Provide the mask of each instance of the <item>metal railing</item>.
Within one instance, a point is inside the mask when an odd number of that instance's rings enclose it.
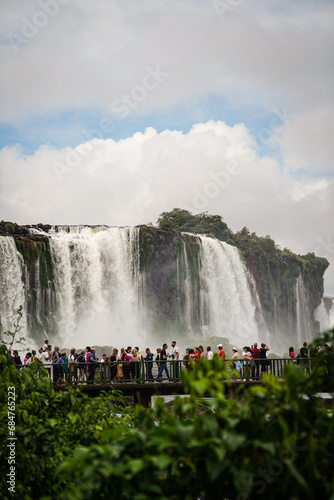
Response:
[[[138,383],[161,382],[178,382],[181,378],[181,370],[192,369],[196,365],[196,361],[181,360],[175,361],[166,360],[166,362],[156,361],[144,361],[140,362],[135,361],[97,362],[54,363],[44,365],[48,373],[43,372],[50,377],[54,383],[66,382],[71,385],[116,383]],[[261,380],[265,372],[281,379],[285,368],[289,364],[299,364],[308,375],[318,358],[295,359],[287,358],[272,359],[239,360],[225,359],[226,369],[232,379],[240,381],[252,381]],[[18,365],[17,369],[28,369],[30,365]],[[333,358],[323,360],[324,363],[334,362]]]

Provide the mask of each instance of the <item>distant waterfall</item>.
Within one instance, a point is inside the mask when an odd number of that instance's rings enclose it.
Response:
[[[311,328],[309,319],[307,300],[306,295],[305,288],[302,277],[298,276],[296,283],[296,295],[297,299],[296,306],[296,320],[297,336],[298,346],[301,347],[304,341],[312,341]]]
[[[57,292],[57,320],[60,338],[68,343],[72,339],[81,344],[95,342],[106,345],[117,345],[126,336],[127,343],[137,337],[141,330],[141,317],[139,291],[139,231],[135,228],[108,228],[94,229],[87,227],[70,227],[51,232],[50,246],[54,266],[55,284]]]
[[[1,236],[0,239],[0,316],[1,332],[8,331],[13,331],[13,325],[17,320],[17,316],[16,312],[20,305],[25,306],[25,292],[22,279],[23,267],[23,259],[17,250],[15,243],[13,238]],[[24,308],[21,323],[21,327],[25,332],[26,322],[26,312]]]
[[[260,341],[256,313],[256,307],[259,302],[250,287],[250,278],[237,248],[215,239],[201,236],[201,274],[202,284],[200,298],[201,326],[204,336],[213,336],[226,337],[232,342],[249,345]]]

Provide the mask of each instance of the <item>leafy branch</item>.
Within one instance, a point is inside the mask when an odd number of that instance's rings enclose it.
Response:
[[[14,332],[8,331],[4,332],[3,335],[11,338],[7,341],[1,338],[1,345],[5,345],[5,347],[9,343],[8,348],[11,352],[12,348],[12,347],[15,342],[19,344],[23,343],[25,341],[25,337],[21,337],[17,340],[15,340],[17,335],[21,328],[20,322],[22,318],[23,314],[23,307],[21,304],[16,312],[17,314],[17,318],[16,323],[13,324],[14,328]]]

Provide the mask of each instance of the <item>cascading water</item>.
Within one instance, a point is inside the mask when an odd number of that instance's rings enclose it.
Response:
[[[296,306],[296,321],[297,337],[298,345],[301,347],[304,341],[311,341],[312,337],[311,332],[311,328],[309,318],[307,301],[306,296],[305,287],[301,275],[299,275],[296,281],[296,295],[297,299]]]
[[[8,331],[13,331],[13,325],[17,320],[17,316],[16,312],[21,305],[25,306],[25,292],[22,279],[23,267],[23,260],[16,248],[14,238],[1,236],[0,239],[0,320],[1,332]],[[23,307],[23,316],[20,323],[22,332],[26,334],[26,311]]]
[[[225,337],[235,343],[250,345],[260,340],[256,315],[258,302],[255,291],[251,292],[250,277],[240,257],[239,252],[236,248],[213,238],[201,236],[201,279],[202,283],[200,296],[201,326],[203,335]]]
[[[98,228],[94,229],[86,227],[59,228],[51,233],[50,246],[54,266],[55,282],[57,293],[57,320],[61,339],[66,342],[70,340],[82,343],[98,343],[104,345],[118,345],[125,336],[128,343],[134,341],[141,334],[141,312],[139,306],[140,283],[139,278],[139,234],[137,228]]]
[[[308,304],[301,276],[297,279],[290,305],[293,310],[287,321],[282,315],[277,331],[274,323],[269,331],[264,321],[260,302],[252,275],[248,271],[237,248],[213,238],[186,233],[180,234],[152,228],[64,226],[44,230],[31,228],[31,235],[6,236],[0,237],[0,320],[1,332],[11,328],[16,319],[16,309],[23,304],[22,335],[33,340],[29,347],[35,347],[48,336],[52,344],[80,347],[91,344],[122,346],[126,344],[143,346],[146,339],[151,347],[163,338],[167,342],[166,335],[175,337],[178,341],[212,337],[224,337],[239,347],[257,342],[266,341],[275,352],[282,352],[290,340],[299,343],[312,337]],[[284,328],[288,320],[294,323],[286,334]]]

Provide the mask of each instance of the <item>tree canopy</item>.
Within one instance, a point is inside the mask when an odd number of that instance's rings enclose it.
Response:
[[[190,232],[201,234],[206,234],[211,235],[222,241],[230,240],[230,243],[233,244],[233,232],[228,227],[221,216],[217,215],[210,215],[206,212],[195,215],[184,209],[175,208],[171,211],[161,213],[158,219],[158,223],[159,227],[172,229],[177,231]]]

